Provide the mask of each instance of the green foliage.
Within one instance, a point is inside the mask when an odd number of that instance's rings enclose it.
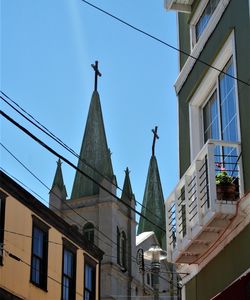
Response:
[[[219,184],[222,185],[229,185],[231,184],[233,180],[232,176],[228,175],[226,171],[223,171],[216,174],[216,184],[219,185]]]

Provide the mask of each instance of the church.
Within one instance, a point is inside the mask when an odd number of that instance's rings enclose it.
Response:
[[[81,233],[87,240],[100,248],[104,253],[100,269],[101,278],[100,299],[106,300],[115,299],[138,299],[143,296],[153,300],[154,292],[149,261],[146,267],[141,267],[137,254],[139,250],[146,251],[153,243],[166,250],[165,221],[165,211],[164,200],[157,162],[154,152],[155,142],[157,137],[157,127],[154,131],[154,140],[145,188],[138,229],[136,237],[136,203],[131,184],[128,167],[126,168],[121,196],[117,196],[117,184],[111,161],[111,153],[107,143],[99,93],[97,88],[98,78],[101,74],[98,69],[98,61],[92,66],[95,72],[95,82],[94,89],[91,99],[76,172],[70,197],[68,197],[64,182],[61,161],[57,161],[57,167],[51,189],[49,202],[51,209]],[[177,277],[172,265],[162,262],[158,291],[160,299],[177,299],[177,286],[174,282]]]

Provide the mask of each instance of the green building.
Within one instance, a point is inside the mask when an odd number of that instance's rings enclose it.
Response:
[[[174,86],[178,97],[179,131],[179,169],[180,179],[174,191],[166,200],[168,260],[177,264],[179,272],[183,274],[182,298],[187,300],[226,299],[250,299],[250,192],[250,128],[249,124],[250,110],[250,0],[165,0],[166,9],[177,11],[180,53],[179,58],[179,74]]]

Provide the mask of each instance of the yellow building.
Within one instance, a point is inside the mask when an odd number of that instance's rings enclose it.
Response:
[[[71,226],[54,213],[23,188],[4,173],[0,171],[0,287],[0,300],[14,299],[37,299],[41,300],[46,299],[78,300],[82,299],[95,300],[99,299],[99,294],[100,262],[104,253],[98,247],[84,239],[75,227]]]

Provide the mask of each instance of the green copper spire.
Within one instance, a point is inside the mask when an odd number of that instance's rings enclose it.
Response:
[[[127,202],[130,202],[132,198],[133,199],[134,199],[134,195],[132,190],[130,178],[129,174],[129,170],[127,167],[125,171],[125,176],[124,183],[122,191],[121,199]]]
[[[143,201],[142,214],[154,223],[164,229],[166,228],[165,217],[165,211],[164,200],[160,178],[156,157],[152,154],[150,161],[145,189],[144,194]],[[162,248],[165,248],[165,233],[160,229],[141,216],[139,222],[138,230],[137,234],[148,231],[153,231],[155,234]]]
[[[61,165],[62,163],[60,159],[57,162],[57,167],[55,175],[52,186],[51,191],[54,187],[58,187],[58,188],[62,193],[63,197],[64,195],[66,200],[67,194],[67,193],[64,183],[62,172]]]
[[[80,153],[80,158],[78,162],[78,168],[96,180],[101,183],[105,176],[109,181],[113,181],[114,177],[111,159],[111,154],[108,148],[104,126],[100,101],[98,92],[95,90],[92,95],[92,97],[88,114],[83,140]],[[83,174],[76,172],[71,197],[72,199],[79,198],[84,196],[88,196],[95,195],[99,193],[99,187],[92,181],[86,178]],[[86,163],[90,166],[92,167],[87,167]]]

